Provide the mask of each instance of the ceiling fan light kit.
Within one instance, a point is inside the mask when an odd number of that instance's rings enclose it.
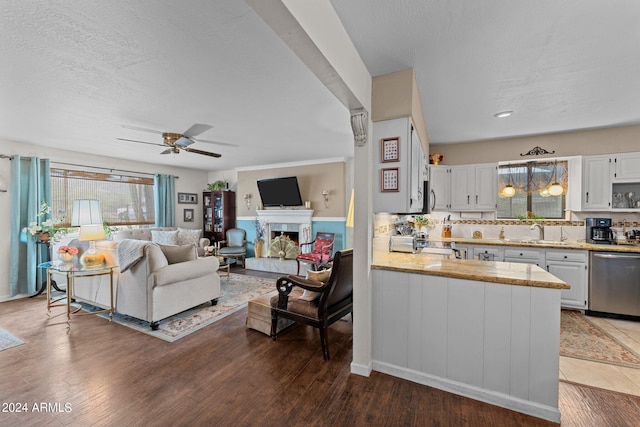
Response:
[[[129,129],[144,131],[161,134],[163,139],[163,144],[147,142],[120,138],[116,138],[119,140],[167,147],[169,147],[160,153],[162,154],[179,154],[181,150],[191,153],[209,156],[219,158],[222,154],[191,148],[188,147],[195,142],[193,138],[203,132],[212,128],[212,126],[200,124],[194,124],[183,134],[167,132],[160,132],[149,129],[130,126],[122,126]]]

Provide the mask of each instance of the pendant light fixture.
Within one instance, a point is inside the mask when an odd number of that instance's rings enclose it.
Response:
[[[553,182],[549,187],[548,191],[551,196],[559,196],[563,194],[564,190],[564,189],[562,185],[558,183],[557,176],[557,161],[555,161],[554,166],[554,177]]]
[[[511,166],[510,164],[509,167],[509,182],[504,188],[502,192],[503,196],[508,197],[512,197],[514,196],[516,192],[515,188],[512,183]]]

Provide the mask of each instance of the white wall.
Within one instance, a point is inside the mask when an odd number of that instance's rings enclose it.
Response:
[[[206,188],[208,180],[207,172],[151,164],[60,150],[29,144],[0,140],[0,154],[32,157],[49,158],[53,166],[66,167],[55,163],[59,162],[134,171],[152,174],[156,173],[173,174],[179,177],[176,181],[176,192],[198,193],[198,204],[176,205],[176,226],[188,228],[202,228],[202,190]],[[0,235],[5,236],[0,242],[0,302],[9,299],[9,294],[10,224],[7,220],[10,216],[10,192],[0,193],[0,216],[5,220],[0,222]],[[0,174],[7,183],[8,188],[10,188],[11,175],[11,161],[4,159],[0,159]],[[183,223],[183,211],[185,209],[194,209],[194,222]]]

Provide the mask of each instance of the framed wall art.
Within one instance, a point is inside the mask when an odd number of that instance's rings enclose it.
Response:
[[[400,160],[400,137],[394,137],[392,138],[387,138],[381,139],[381,162],[396,162]]]
[[[399,191],[399,168],[385,168],[381,170],[381,192],[395,192]]]
[[[193,193],[180,193],[179,191],[178,196],[178,203],[181,204],[196,204],[198,203],[197,194]]]
[[[194,222],[194,209],[184,209],[183,217],[183,221],[186,222]]]

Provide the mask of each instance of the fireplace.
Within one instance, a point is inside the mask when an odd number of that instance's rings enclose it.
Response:
[[[257,210],[258,219],[265,224],[265,237],[268,239],[264,247],[262,256],[267,256],[272,239],[282,234],[286,235],[297,244],[309,242],[312,240],[311,233],[312,215],[314,210],[299,209],[283,209],[275,210]]]

